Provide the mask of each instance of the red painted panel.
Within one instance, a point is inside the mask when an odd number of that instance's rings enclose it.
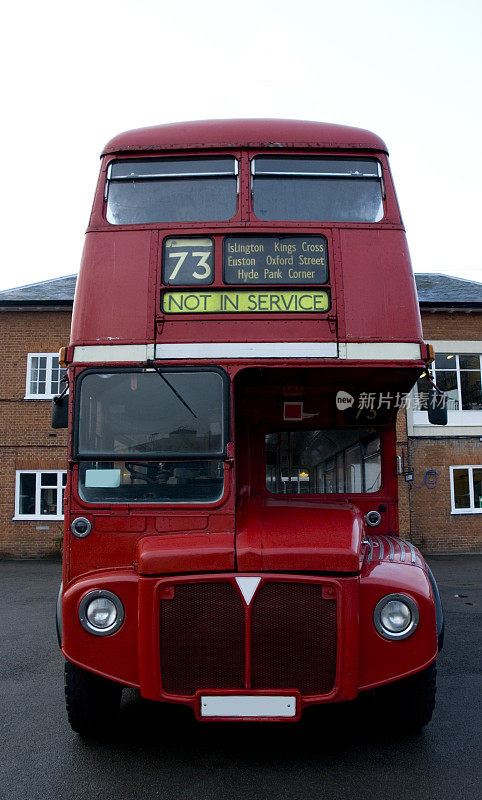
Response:
[[[143,575],[150,575],[172,573],[229,570],[234,569],[234,533],[218,533],[192,534],[186,533],[169,536],[143,538],[138,542],[137,558],[138,572]]]
[[[138,586],[137,577],[132,571],[116,572],[101,572],[71,584],[64,593],[62,604],[63,631],[62,642],[62,651],[67,658],[76,664],[99,674],[130,686],[139,686],[137,644],[138,629],[137,600]],[[119,630],[112,635],[100,637],[87,632],[80,623],[78,610],[81,599],[89,592],[98,589],[104,589],[114,592],[120,599],[123,605],[125,614],[124,621]]]
[[[101,532],[144,532],[146,529],[146,518],[142,516],[136,516],[132,515],[126,516],[106,516],[95,515],[95,529]]]
[[[67,535],[67,541],[70,552],[70,573],[69,578],[73,579],[90,573],[94,570],[106,570],[132,567],[135,558],[137,540],[144,534],[120,529],[120,526],[115,526],[116,530],[100,532],[96,527],[85,539],[78,539],[69,531]],[[93,520],[91,515],[81,514]],[[130,518],[126,515],[125,520]]]
[[[347,341],[390,341],[415,342],[422,341],[422,332],[414,278],[412,272],[405,232],[398,230],[383,230],[341,229],[340,234],[345,315]]]
[[[201,319],[192,315],[186,319],[186,315],[182,315],[182,319],[175,319],[167,314],[155,338],[159,343],[208,342],[294,342],[312,341],[327,342],[336,342],[337,338],[327,318],[317,319],[315,315],[307,315],[303,318],[295,314],[295,319],[286,320],[261,318],[257,314],[243,315],[221,315],[217,318]]]
[[[360,630],[360,667],[359,684],[360,690],[369,688],[398,679],[422,669],[430,663],[437,655],[437,642],[435,612],[433,594],[425,568],[411,563],[391,563],[384,560],[364,565],[360,583],[360,606],[359,610]],[[407,594],[417,603],[420,615],[418,627],[410,637],[397,641],[387,640],[376,631],[373,621],[373,612],[379,600],[391,593]]]
[[[209,515],[209,527],[211,531],[229,531],[234,530],[234,514],[220,514],[214,513]]]
[[[239,570],[268,570],[358,572],[361,564],[361,542],[364,528],[363,515],[355,505],[348,503],[325,503],[291,498],[287,501],[268,498],[258,498],[246,502],[240,509],[238,516],[237,561]]]
[[[195,530],[204,530],[207,526],[208,520],[208,516],[186,516],[177,514],[173,515],[168,516],[157,516],[155,519],[155,523],[156,531],[169,533],[177,531],[183,531],[187,532]]]
[[[372,150],[387,151],[385,143],[377,136],[369,131],[358,128],[333,124],[307,121],[275,119],[236,119],[232,120],[207,120],[179,123],[174,123],[131,130],[118,135],[108,142],[102,154],[146,150],[150,151],[183,148],[251,146],[249,147],[280,145],[296,147],[357,148]]]
[[[148,332],[155,324],[152,318],[153,311],[149,308],[150,284],[149,268],[151,231],[112,231],[100,233],[93,232],[87,233],[81,267],[77,284],[72,320],[71,345],[86,344],[108,344],[141,343],[150,338]]]

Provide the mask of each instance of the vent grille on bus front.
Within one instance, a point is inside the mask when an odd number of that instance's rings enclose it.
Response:
[[[245,661],[244,608],[241,598],[229,582],[191,582],[176,584],[173,598],[161,602],[160,626],[162,681],[164,690],[169,694],[192,695],[200,688],[225,689],[236,689],[244,686]]]
[[[336,600],[323,599],[320,584],[283,582],[267,582],[259,589],[253,609],[251,627],[252,689],[271,688],[298,688],[303,695],[330,693],[335,683],[337,638],[336,621]]]
[[[337,612],[336,599],[323,599],[321,583],[264,580],[251,603],[251,641],[247,643],[251,658],[251,681],[246,681],[245,656],[245,608],[235,584],[227,581],[195,581],[174,583],[172,597],[161,600],[160,621],[161,669],[163,690],[168,694],[193,695],[198,689],[245,689],[298,690],[305,695],[328,694],[335,685],[337,644]]]

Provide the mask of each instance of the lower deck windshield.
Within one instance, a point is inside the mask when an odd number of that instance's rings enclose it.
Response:
[[[211,460],[209,461],[166,461],[144,462],[140,461],[104,462],[81,462],[79,469],[79,494],[85,501],[94,503],[117,502],[123,503],[160,502],[204,503],[217,501],[222,497],[224,485],[224,462]]]
[[[222,497],[224,488],[224,459],[227,436],[227,376],[221,370],[213,368],[152,368],[127,370],[116,368],[109,371],[93,369],[81,373],[76,385],[76,398],[74,447],[79,465],[78,493],[85,502],[98,503],[114,502],[121,503],[201,503],[216,502]]]

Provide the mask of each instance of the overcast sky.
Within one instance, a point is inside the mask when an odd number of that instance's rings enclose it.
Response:
[[[223,0],[159,2],[152,0],[85,0],[77,5],[53,0],[18,2],[2,12],[3,32],[1,54],[3,124],[2,254],[0,288],[8,288],[77,272],[97,176],[100,150],[109,139],[123,130],[181,120],[241,117],[272,117],[317,120],[357,126],[374,131],[387,142],[415,272],[441,272],[482,281],[480,237],[482,214],[477,166],[481,144],[482,6],[479,0],[341,0],[335,5],[332,0],[244,0],[232,5]]]

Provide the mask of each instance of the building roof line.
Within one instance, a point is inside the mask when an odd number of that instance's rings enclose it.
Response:
[[[9,288],[10,289],[0,290],[0,298],[3,293],[6,292],[16,291],[24,288],[30,289],[34,287],[45,285],[51,283],[55,281],[59,281],[64,280],[70,278],[77,278],[78,273],[67,274],[69,275],[60,276],[56,277],[37,282]]]
[[[482,308],[482,283],[441,273],[416,273],[415,277],[419,306],[427,308],[448,308],[460,309],[469,306],[475,310]],[[43,306],[72,306],[78,274],[73,274],[59,277],[0,291],[0,308]]]
[[[476,281],[474,280],[451,275],[446,273],[430,272],[414,272],[415,278],[419,277],[441,277],[468,283],[482,286],[482,282]]]

